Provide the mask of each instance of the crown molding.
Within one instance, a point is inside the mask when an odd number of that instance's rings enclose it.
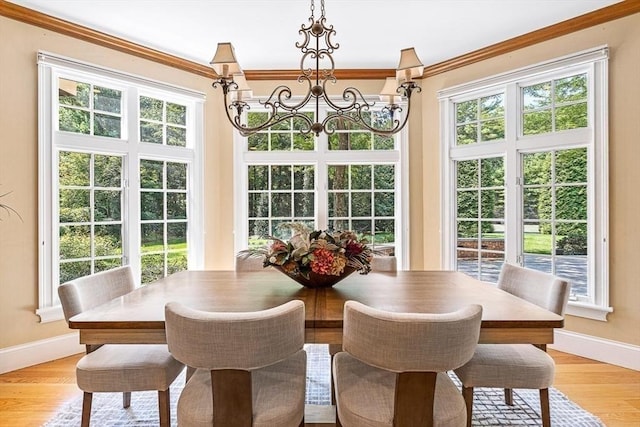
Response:
[[[609,6],[529,33],[488,46],[484,48],[461,55],[442,62],[425,67],[423,78],[432,76],[453,70],[536,44],[547,41],[578,31],[640,12],[640,0],[625,0]]]
[[[216,75],[209,66],[175,56],[153,49],[101,32],[35,11],[6,1],[0,0],[0,15],[12,19],[60,33],[81,40],[145,59],[215,80]],[[425,67],[423,78],[443,73],[539,43],[640,12],[640,0],[626,0],[609,6],[496,44]],[[383,79],[396,73],[394,69],[341,69],[334,72],[337,79]],[[300,74],[300,70],[245,70],[246,80],[296,80]]]

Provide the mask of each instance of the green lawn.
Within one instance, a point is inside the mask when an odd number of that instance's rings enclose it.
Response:
[[[541,254],[550,255],[552,247],[552,237],[550,234],[530,233],[524,233],[524,252],[531,254]],[[494,239],[504,239],[504,233],[483,233],[483,238]]]

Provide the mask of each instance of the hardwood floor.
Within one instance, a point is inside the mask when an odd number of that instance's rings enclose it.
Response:
[[[568,354],[550,350],[549,352],[555,359],[557,366],[554,386],[575,402],[598,417],[609,427],[640,427],[640,372],[602,363]],[[75,365],[80,356],[78,355],[0,375],[0,426],[23,427],[40,426],[54,415],[59,407],[69,400],[81,396],[81,391],[75,386]],[[330,427],[330,424],[307,424],[307,427]]]

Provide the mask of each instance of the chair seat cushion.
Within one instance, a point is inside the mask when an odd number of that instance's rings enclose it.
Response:
[[[105,345],[86,355],[78,363],[76,369],[77,383],[79,388],[86,392],[123,392],[153,390],[167,390],[170,385],[181,372],[185,366],[171,356],[166,345],[133,345],[129,344],[117,345]]]
[[[338,416],[343,426],[374,427],[388,427],[393,426],[394,400],[396,373],[377,368],[364,363],[345,352],[341,352],[334,355],[333,371],[335,386]],[[437,374],[434,408],[434,426],[444,427],[465,425],[466,419],[466,408],[461,393],[445,372]]]
[[[303,349],[290,357],[274,365],[252,371],[253,427],[298,427],[304,416],[306,377],[306,353]],[[181,427],[218,426],[213,419],[213,407],[211,375],[209,370],[198,369],[189,380],[185,386],[179,398],[177,411],[178,423]]]
[[[481,344],[476,347],[474,355],[470,361],[454,371],[465,387],[487,387],[540,389],[549,388],[553,382],[555,367],[553,359],[544,351],[532,345],[526,344]]]

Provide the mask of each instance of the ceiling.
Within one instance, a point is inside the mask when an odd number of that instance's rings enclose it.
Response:
[[[245,70],[298,69],[301,53],[294,45],[303,38],[297,33],[302,24],[307,24],[310,16],[310,2],[303,0],[7,0],[22,6],[202,64],[209,64],[218,42],[232,42],[239,62]],[[400,49],[414,46],[424,65],[431,65],[616,3],[621,0],[338,0],[325,0],[327,24],[333,25],[336,32],[333,41],[341,45],[334,55],[336,69],[374,68],[397,68]],[[317,19],[320,9],[320,0],[315,5]]]

